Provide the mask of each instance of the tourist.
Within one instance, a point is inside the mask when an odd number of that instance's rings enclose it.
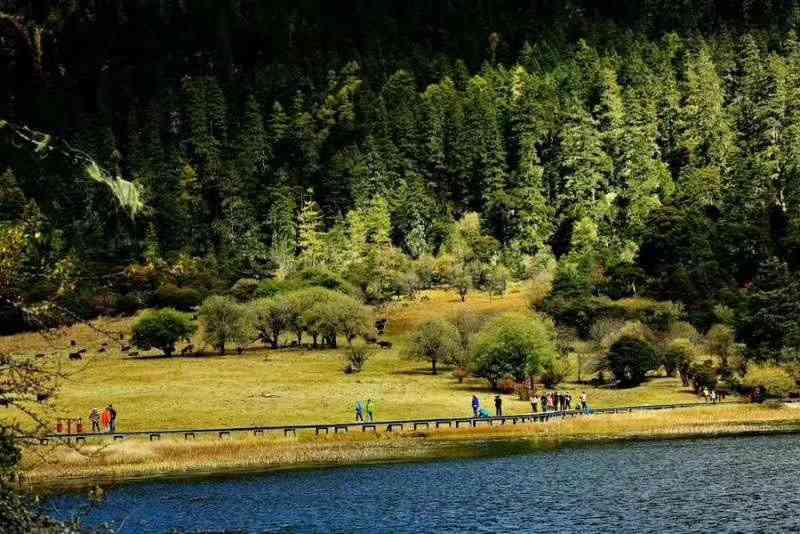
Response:
[[[580,398],[581,410],[584,412],[586,412],[588,408],[587,397],[587,395],[585,391],[581,394]]]
[[[363,404],[361,400],[357,400],[355,407],[355,412],[356,422],[364,422],[364,408]]]
[[[538,401],[537,397],[533,396],[530,400],[531,405],[532,413],[537,413],[538,409]]]
[[[473,394],[471,404],[473,412],[473,417],[477,418],[479,414],[480,406],[480,402],[477,396]]]
[[[116,429],[116,424],[117,412],[113,407],[111,403],[108,404],[107,410],[109,414],[109,431],[113,433]]]
[[[501,415],[502,417],[502,400],[500,396],[501,395],[496,395],[494,401],[496,412],[496,416],[500,417]]]
[[[480,408],[478,412],[478,417],[483,418],[487,418],[491,417],[490,413],[485,409],[484,408]]]
[[[89,419],[91,423],[91,432],[100,432],[100,411],[96,408],[92,408]]]
[[[110,413],[107,407],[106,409],[104,409],[101,416],[101,420],[104,433],[109,431],[110,421]]]
[[[703,399],[704,397],[704,402],[708,402],[709,400],[709,392],[708,388],[704,386],[702,391]]]
[[[565,397],[565,409],[569,411],[569,410],[573,409],[571,407],[571,403],[572,399],[571,394],[566,394]]]
[[[710,403],[715,404],[717,400],[717,395],[715,390],[711,390],[709,394]]]
[[[548,398],[544,393],[541,397],[541,408],[542,412],[547,412],[548,410]]]
[[[374,422],[375,405],[372,399],[370,399],[372,398],[368,399],[366,404],[366,408],[368,419],[370,422]]]

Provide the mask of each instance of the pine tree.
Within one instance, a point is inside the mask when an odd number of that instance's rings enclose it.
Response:
[[[298,242],[299,258],[305,265],[315,267],[321,264],[324,254],[322,236],[323,227],[318,205],[313,199],[313,190],[307,190],[308,199],[303,203],[298,220]]]
[[[237,147],[237,169],[240,179],[244,196],[252,200],[258,211],[262,211],[266,205],[262,199],[266,198],[265,191],[268,184],[266,175],[271,155],[271,148],[269,144],[266,130],[260,108],[254,97],[252,95],[247,98]]]
[[[5,222],[15,221],[22,213],[26,204],[26,198],[18,183],[16,178],[12,170],[8,168],[0,176],[0,225]]]

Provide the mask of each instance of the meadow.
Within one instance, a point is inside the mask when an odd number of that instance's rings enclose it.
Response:
[[[82,417],[85,425],[91,408],[113,404],[119,415],[117,429],[127,431],[339,422],[352,420],[355,400],[374,398],[378,420],[465,416],[471,413],[470,398],[476,393],[484,404],[493,408],[493,394],[484,380],[468,378],[459,384],[447,367],[434,376],[426,362],[409,360],[403,356],[407,334],[428,318],[451,316],[463,309],[490,314],[527,310],[526,287],[514,287],[503,298],[473,291],[462,304],[454,291],[424,291],[416,300],[393,303],[383,312],[389,321],[385,339],[394,343],[391,349],[376,350],[360,374],[344,374],[344,348],[319,350],[307,348],[268,349],[255,343],[241,355],[232,350],[222,357],[203,345],[200,332],[193,341],[199,355],[165,358],[152,351],[133,357],[120,351],[119,343],[110,343],[106,352],[100,353],[102,343],[110,341],[85,324],[68,328],[49,338],[33,333],[0,338],[0,350],[16,354],[43,353],[70,374],[51,403],[52,414],[63,417]],[[628,389],[596,388],[571,381],[558,386],[576,396],[586,390],[591,406],[600,407],[691,402],[698,399],[675,378],[652,378],[640,387]],[[92,322],[92,326],[115,337],[128,334],[133,318],[105,318]],[[531,405],[513,395],[503,395],[505,413],[528,413]],[[70,361],[71,341],[88,350],[83,361]]]

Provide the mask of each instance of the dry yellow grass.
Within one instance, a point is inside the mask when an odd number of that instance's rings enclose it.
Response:
[[[135,440],[111,444],[103,448],[88,446],[79,452],[61,447],[45,456],[46,460],[27,454],[24,463],[26,478],[30,484],[75,484],[156,476],[180,476],[226,471],[258,471],[300,467],[471,456],[488,451],[485,446],[478,448],[474,444],[494,440],[513,441],[518,446],[515,450],[534,450],[568,444],[640,438],[665,438],[793,431],[800,429],[800,410],[738,405],[681,409],[667,412],[603,415],[537,424],[389,434],[356,433],[315,438],[305,435],[295,438],[260,438],[246,437],[224,441],[212,439],[187,442],[179,440],[158,442]]]
[[[386,312],[389,318],[388,338],[394,342],[393,349],[377,351],[360,374],[345,375],[342,350],[285,349],[273,351],[257,346],[241,355],[159,358],[130,358],[116,349],[103,354],[96,353],[104,339],[84,324],[68,329],[55,339],[56,347],[36,333],[0,338],[0,349],[19,354],[47,353],[75,374],[63,383],[53,406],[56,414],[87,419],[91,408],[113,403],[119,414],[119,431],[271,425],[350,421],[356,399],[374,398],[379,420],[462,416],[471,413],[470,396],[475,393],[490,407],[492,394],[484,381],[472,379],[459,384],[447,370],[434,377],[424,362],[408,361],[402,355],[406,334],[426,319],[452,315],[463,308],[482,313],[500,313],[526,309],[526,288],[517,286],[501,299],[473,291],[462,304],[454,292],[436,291],[424,292],[425,300],[391,305]],[[644,386],[628,390],[594,389],[575,384],[564,384],[562,388],[577,395],[585,388],[594,407],[690,402],[696,399],[674,379],[654,379]],[[106,332],[128,333],[132,320],[103,319],[93,323]],[[74,362],[67,360],[70,339],[89,349],[87,362]],[[530,412],[530,404],[504,395],[506,413]],[[199,338],[194,339],[195,346],[202,346]]]

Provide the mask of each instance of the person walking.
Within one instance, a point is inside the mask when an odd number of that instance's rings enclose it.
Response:
[[[113,433],[116,431],[116,425],[117,413],[110,402],[107,408],[109,415],[109,431]]]
[[[371,398],[367,400],[366,406],[366,410],[369,422],[374,422],[375,404]]]
[[[580,398],[581,410],[586,413],[588,406],[587,399],[587,395],[585,391],[581,394]]]
[[[707,387],[703,387],[702,393],[704,400],[704,402],[708,402],[709,400],[709,391]]]
[[[358,400],[356,403],[355,408],[355,414],[356,422],[364,422],[364,406],[362,401]]]
[[[538,409],[538,401],[537,397],[533,396],[530,400],[531,407],[532,411],[532,413],[537,413]]]
[[[498,417],[502,416],[502,399],[500,395],[496,395],[494,401],[496,412],[496,416]]]
[[[102,427],[104,432],[108,432],[109,431],[110,419],[110,413],[108,409],[109,408],[107,408],[103,410],[101,417]]]
[[[556,407],[555,406],[555,393],[551,393],[548,397],[548,411],[554,411]]]
[[[471,404],[473,412],[473,417],[476,418],[478,417],[480,408],[480,402],[477,396],[473,394]]]
[[[710,400],[711,403],[714,404],[717,402],[717,395],[716,390],[711,390],[709,394]]]
[[[541,397],[541,408],[542,412],[547,412],[548,410],[548,399],[547,395],[543,394]]]
[[[89,419],[91,423],[91,432],[100,432],[100,420],[101,418],[99,410],[93,407],[90,413]]]

